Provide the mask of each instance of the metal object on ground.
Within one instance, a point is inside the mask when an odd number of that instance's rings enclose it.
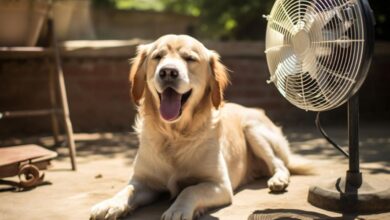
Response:
[[[28,188],[33,187],[42,183],[44,178],[44,174],[40,174],[39,169],[35,165],[31,164],[25,164],[20,167],[18,175],[19,177],[20,182],[20,186],[24,188]]]
[[[50,160],[57,157],[57,153],[36,145],[20,145],[22,146],[17,146],[0,148],[0,178],[12,177],[18,175],[20,180],[19,187],[24,188],[30,188],[38,185],[43,182],[44,176],[39,170],[45,170],[50,164]]]

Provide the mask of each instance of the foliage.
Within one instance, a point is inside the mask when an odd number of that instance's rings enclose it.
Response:
[[[197,35],[201,37],[226,40],[253,40],[264,39],[264,34],[266,27],[266,21],[261,15],[269,13],[275,0],[182,0],[93,0],[95,5],[112,7],[120,9],[154,10],[157,11],[168,11],[195,16],[199,18],[199,23]],[[386,40],[390,40],[390,1],[376,0],[369,1],[374,11],[377,23],[376,30],[377,39]]]
[[[95,7],[113,7],[111,8],[115,7],[115,0],[93,0],[93,2],[92,2]]]
[[[370,0],[369,2],[374,12],[376,20],[376,38],[380,40],[390,40],[390,1],[386,0],[387,1],[379,0]]]
[[[166,9],[164,0],[93,0],[93,2],[94,6],[121,9],[129,9],[144,10],[148,10],[161,11]]]
[[[206,0],[166,0],[167,4],[167,8],[177,12],[182,12],[198,16],[200,20],[200,34],[209,38],[229,39],[246,40],[263,38],[266,22],[262,17],[262,15],[267,13],[272,6],[273,0],[240,0],[242,1],[234,0],[214,1]]]

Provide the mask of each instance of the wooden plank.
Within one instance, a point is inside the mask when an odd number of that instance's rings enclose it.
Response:
[[[36,161],[38,161],[51,159],[56,157],[57,153],[44,148],[37,145],[29,144],[31,145],[25,145],[15,146],[0,148],[0,173],[1,171],[1,167],[20,162],[31,160],[40,159]]]
[[[48,48],[40,47],[0,47],[0,59],[11,59],[22,58],[39,57],[43,57],[47,56],[52,53],[52,49]]]
[[[5,118],[9,118],[26,117],[41,116],[50,115],[54,113],[59,113],[63,111],[60,109],[42,109],[40,110],[30,110],[12,111],[8,111],[0,112],[0,119]]]
[[[0,47],[0,52],[27,52],[25,53],[32,52],[43,52],[47,50],[47,48],[41,47]]]

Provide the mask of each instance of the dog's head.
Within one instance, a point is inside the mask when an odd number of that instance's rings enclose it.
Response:
[[[154,42],[149,44],[139,46],[130,72],[131,90],[131,94],[135,103],[139,103],[142,98],[144,98],[143,102],[153,102],[153,104],[159,111],[160,118],[165,122],[174,122],[179,121],[183,113],[196,111],[196,107],[206,102],[217,108],[220,106],[223,100],[223,92],[228,82],[228,76],[225,67],[219,62],[219,56],[216,52],[209,50],[201,43],[192,37],[184,35],[165,35]]]

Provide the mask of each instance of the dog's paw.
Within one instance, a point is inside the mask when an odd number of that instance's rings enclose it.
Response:
[[[268,180],[267,184],[269,189],[273,192],[280,192],[284,191],[287,187],[289,183],[289,176],[287,175],[280,174],[276,173],[275,175]]]
[[[127,199],[126,199],[114,197],[112,198],[104,201],[97,204],[91,208],[90,215],[90,220],[104,220],[108,219],[113,220],[117,219],[118,217],[126,215],[130,210]]]
[[[193,218],[193,210],[183,207],[173,205],[166,211],[164,213],[161,218],[161,220],[192,220]]]

